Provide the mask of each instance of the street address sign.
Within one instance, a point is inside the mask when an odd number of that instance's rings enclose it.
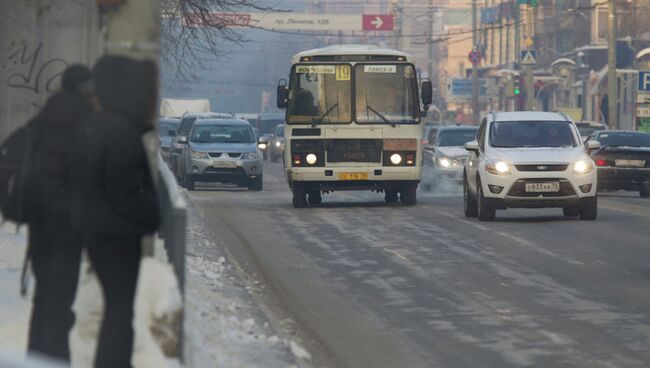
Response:
[[[394,16],[391,14],[364,14],[362,18],[363,31],[394,31]]]
[[[650,92],[650,71],[639,71],[638,74],[638,91],[645,92]]]

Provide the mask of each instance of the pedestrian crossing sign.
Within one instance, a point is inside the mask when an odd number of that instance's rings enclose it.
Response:
[[[536,57],[536,51],[534,50],[522,50],[520,56],[520,61],[521,65],[533,65],[537,64]]]

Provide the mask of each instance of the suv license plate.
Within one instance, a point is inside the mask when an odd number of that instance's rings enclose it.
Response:
[[[219,168],[235,168],[237,167],[237,163],[234,161],[215,161],[213,164],[214,167]]]
[[[560,188],[560,183],[558,182],[546,182],[544,183],[527,183],[525,184],[525,188],[526,192],[559,192]]]
[[[615,162],[616,166],[627,167],[644,167],[645,165],[645,160],[638,160],[616,159]]]
[[[338,179],[341,180],[368,180],[369,175],[368,173],[360,172],[356,172],[354,173],[339,173],[338,175]]]

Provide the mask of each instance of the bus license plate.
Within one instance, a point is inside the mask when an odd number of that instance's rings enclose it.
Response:
[[[644,167],[645,165],[645,160],[640,160],[620,159],[616,159],[615,162],[616,166],[625,167]]]
[[[338,175],[338,179],[341,180],[368,180],[369,175],[368,174],[368,173],[357,172],[355,173],[339,173]]]
[[[213,165],[214,167],[219,168],[235,168],[237,167],[237,163],[234,161],[215,161]]]
[[[558,182],[547,182],[545,183],[526,183],[525,188],[526,192],[533,192],[537,193],[546,192],[559,192],[560,188],[560,183]]]

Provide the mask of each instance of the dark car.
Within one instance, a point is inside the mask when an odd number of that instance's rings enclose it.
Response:
[[[159,134],[161,155],[164,160],[169,162],[170,158],[170,149],[172,142],[173,138],[176,134],[176,130],[177,130],[180,123],[180,119],[176,118],[160,118],[159,123]]]
[[[281,124],[276,127],[275,134],[273,138],[270,143],[270,160],[273,162],[278,162],[283,156],[285,145],[284,131],[285,125]]]
[[[630,131],[620,131],[602,130],[594,133],[591,139],[600,142],[600,148],[591,152],[591,157],[596,164],[598,176],[598,190],[616,190],[639,191],[641,198],[648,198],[650,194],[650,134],[644,132]]]
[[[581,121],[575,123],[581,136],[583,139],[583,141],[594,134],[595,132],[603,130],[607,130],[607,125],[603,123],[599,122],[591,121]]]

